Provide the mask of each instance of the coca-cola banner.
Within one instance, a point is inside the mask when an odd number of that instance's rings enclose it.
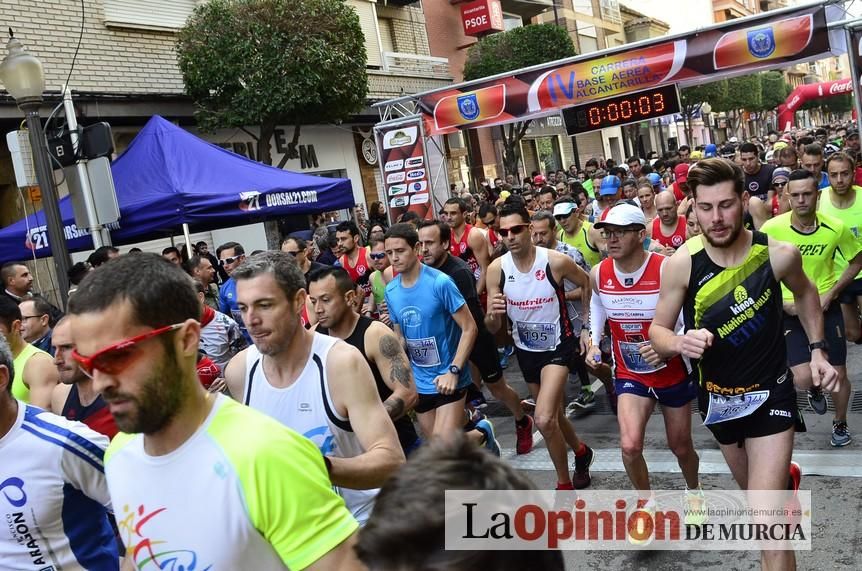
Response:
[[[788,96],[784,103],[778,106],[778,125],[780,130],[789,130],[795,123],[795,111],[799,109],[801,105],[810,100],[851,93],[854,91],[851,77],[837,80],[812,84],[805,84],[797,86]]]
[[[633,49],[623,47],[616,51],[594,56],[587,55],[549,63],[529,71],[491,80],[468,83],[418,95],[418,100],[428,134],[442,134],[458,129],[495,125],[548,115],[560,109],[671,83],[686,85],[749,73],[783,64],[813,59],[828,53],[830,49],[825,8],[822,4],[765,14],[668,40],[643,43]]]
[[[430,168],[425,147],[425,136],[421,117],[417,115],[410,117],[378,124],[374,128],[385,198],[390,219],[390,223],[394,223],[405,212],[409,210],[416,211],[422,219],[433,217],[430,179]]]

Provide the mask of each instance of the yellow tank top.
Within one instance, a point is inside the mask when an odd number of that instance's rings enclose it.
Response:
[[[582,255],[591,268],[600,262],[602,258],[600,252],[594,245],[589,242],[588,233],[592,225],[587,221],[583,221],[581,227],[574,236],[567,235],[564,229],[560,229],[558,239],[570,246],[576,248]]]
[[[43,353],[48,354],[28,343],[13,361],[14,373],[14,377],[12,387],[12,393],[15,398],[25,403],[29,403],[30,397],[30,390],[24,382],[24,371],[27,361],[34,355],[38,353]]]

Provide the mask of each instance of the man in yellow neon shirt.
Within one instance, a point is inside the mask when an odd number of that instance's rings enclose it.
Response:
[[[790,175],[787,189],[791,210],[764,223],[761,230],[772,238],[794,244],[800,249],[805,273],[817,288],[824,313],[824,331],[830,362],[838,373],[838,388],[832,395],[835,408],[831,444],[835,447],[847,446],[852,440],[846,421],[850,390],[846,367],[846,344],[843,321],[837,300],[840,293],[862,269],[862,248],[849,229],[840,220],[816,211],[818,194],[817,181],[808,170],[795,170]],[[804,390],[811,388],[810,355],[809,341],[798,318],[792,293],[782,285],[785,316],[784,322],[788,361],[797,387]],[[838,277],[836,273],[834,258],[839,254],[851,262]]]

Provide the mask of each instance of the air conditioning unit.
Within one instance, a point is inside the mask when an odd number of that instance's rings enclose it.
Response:
[[[16,180],[17,186],[21,188],[29,187],[38,185],[33,158],[32,148],[30,144],[28,131],[24,130],[19,130],[7,133],[6,140],[11,154]]]

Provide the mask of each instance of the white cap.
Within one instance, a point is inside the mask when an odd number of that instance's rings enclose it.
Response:
[[[604,220],[595,223],[593,227],[600,229],[606,226],[619,226],[621,227],[635,225],[646,227],[646,221],[645,216],[640,208],[627,202],[623,202],[618,204],[611,208]]]
[[[736,143],[738,142],[738,138],[734,136],[731,136],[728,141],[731,143]]]
[[[553,216],[568,216],[572,211],[576,209],[577,205],[573,202],[562,202],[555,205],[553,209]]]

